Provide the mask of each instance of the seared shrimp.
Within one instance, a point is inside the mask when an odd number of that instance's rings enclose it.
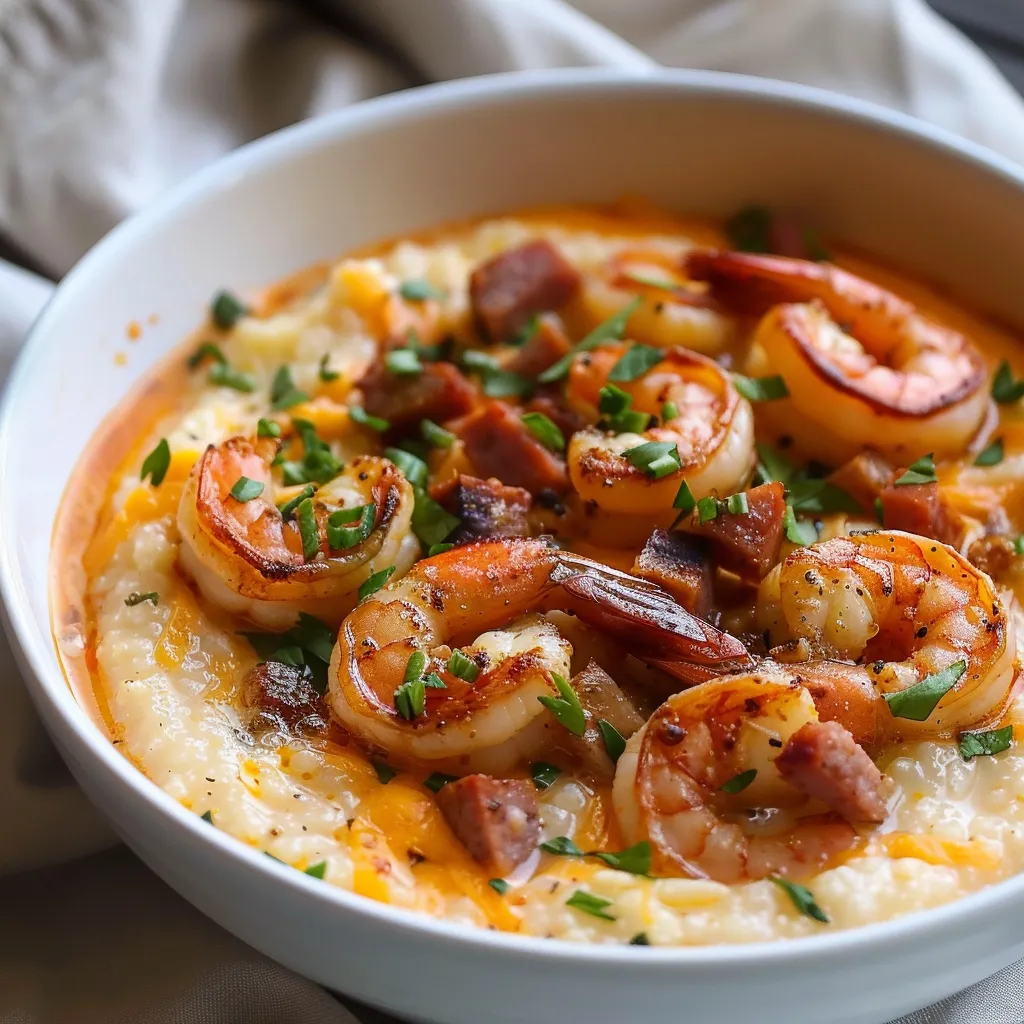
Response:
[[[732,318],[724,314],[707,295],[704,285],[689,283],[682,273],[677,252],[648,248],[632,248],[620,252],[609,259],[604,268],[589,276],[584,286],[582,301],[597,321],[604,321],[619,312],[633,298],[639,296],[642,301],[629,318],[628,336],[636,341],[662,348],[678,346],[711,355],[719,354],[732,340],[734,329]]]
[[[336,623],[355,606],[358,587],[370,574],[393,564],[400,573],[408,569],[419,553],[419,544],[410,528],[414,500],[411,485],[389,460],[367,456],[354,459],[341,473],[315,493],[313,503],[320,546],[313,557],[306,556],[297,519],[285,519],[274,500],[276,486],[270,465],[278,446],[273,440],[236,438],[206,449],[193,469],[179,504],[178,525],[182,536],[181,565],[209,600],[266,628],[283,631],[293,625],[300,610]],[[365,538],[340,551],[330,548],[326,520],[333,511],[366,507],[362,528]],[[257,496],[239,501],[230,493],[243,476],[263,488]]]
[[[990,578],[945,544],[908,534],[891,531],[835,539],[795,550],[763,580],[758,596],[759,625],[773,645],[804,641],[813,660],[799,669],[824,719],[841,721],[863,745],[899,739],[944,736],[997,719],[1008,704],[1017,671],[1015,626]],[[955,675],[961,662],[966,668],[922,722],[894,715],[886,699],[948,669]]]
[[[801,776],[783,766],[807,734],[839,726],[822,727],[809,693],[790,676],[779,674],[723,676],[672,696],[630,740],[617,765],[613,794],[614,807],[627,842],[650,841],[657,873],[701,877],[732,883],[773,875],[812,874],[858,844],[858,833],[846,820],[820,812],[828,810],[790,780]],[[842,735],[818,769],[822,790],[855,788],[861,792],[853,807],[863,807],[861,814],[877,820],[885,815],[880,772],[848,735]]]
[[[834,464],[869,446],[900,463],[928,452],[947,457],[962,453],[983,423],[989,402],[982,356],[964,335],[927,318],[912,305],[883,288],[829,264],[740,252],[692,252],[687,263],[692,276],[710,283],[713,296],[741,313],[764,314],[755,334],[771,372],[783,376],[791,397],[764,405],[764,412],[782,432],[795,437],[808,455]]]
[[[557,695],[552,675],[568,676],[569,646],[539,612],[561,608],[625,643],[630,652],[692,682],[750,661],[741,642],[687,613],[657,586],[556,548],[539,539],[505,539],[467,545],[418,563],[404,578],[389,585],[358,606],[342,623],[329,674],[329,700],[335,716],[350,732],[396,756],[421,761],[451,761],[474,770],[502,771],[537,752],[556,721],[537,698]],[[418,713],[396,707],[396,693],[412,670],[414,679],[435,675],[445,686],[427,686]],[[459,676],[448,661],[457,646],[476,668]]]
[[[675,413],[660,425],[639,433],[610,434],[595,428],[578,431],[570,441],[567,458],[570,477],[580,497],[612,512],[639,514],[670,510],[682,479],[697,499],[712,494],[726,495],[743,487],[755,460],[753,418],[749,403],[738,394],[728,374],[710,359],[679,348],[667,350],[663,360],[638,379],[615,384],[631,396],[633,409],[661,418],[667,402],[675,406]],[[610,371],[629,348],[624,345],[607,345],[576,358],[570,372],[569,399],[577,409],[596,417],[599,391],[607,383]],[[675,444],[681,468],[657,479],[631,463],[622,453],[650,441]]]

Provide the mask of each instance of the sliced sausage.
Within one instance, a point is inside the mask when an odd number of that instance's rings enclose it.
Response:
[[[941,497],[938,482],[931,483],[898,485],[893,483],[886,487],[880,495],[883,525],[887,529],[899,530],[935,539],[958,547],[963,529],[963,521],[961,516],[949,507]]]
[[[523,328],[534,314],[561,308],[575,295],[580,286],[580,274],[565,259],[553,244],[545,240],[537,240],[503,252],[477,267],[470,276],[470,301],[478,329],[484,339],[494,342],[507,341]]]
[[[651,535],[634,562],[632,573],[662,586],[688,611],[700,617],[706,617],[711,610],[713,601],[712,572],[710,557],[711,545],[706,539],[677,532],[657,529]]]
[[[823,802],[836,812],[851,821],[880,822],[886,820],[887,810],[884,795],[884,777],[869,756],[840,723],[832,722],[808,722],[791,737],[774,762],[784,779],[806,795]]]
[[[461,473],[449,486],[444,493],[436,497],[445,509],[460,519],[460,525],[448,539],[455,544],[490,538],[529,536],[527,515],[532,503],[531,493],[523,488],[509,486],[494,477],[486,480]]]
[[[538,412],[548,417],[559,429],[568,441],[574,433],[586,426],[586,419],[570,407],[560,389],[556,386],[540,390],[524,407],[524,412]]]
[[[828,476],[827,480],[847,493],[867,512],[873,512],[876,500],[892,481],[894,474],[894,467],[879,454],[871,451],[865,451],[857,455],[839,467]]]
[[[565,333],[559,318],[551,313],[539,317],[536,332],[515,354],[505,367],[509,370],[528,378],[535,378],[571,351],[572,345]]]
[[[448,424],[448,428],[463,440],[467,456],[480,477],[497,477],[509,485],[526,488],[533,495],[546,488],[560,494],[568,490],[569,485],[564,460],[541,444],[529,431],[515,411],[500,400],[490,400],[466,417]]]
[[[778,561],[783,537],[785,509],[784,486],[778,482],[770,482],[745,492],[748,509],[747,513],[732,513],[720,508],[716,517],[702,524],[697,509],[683,528],[707,539],[713,547],[719,566],[734,573],[747,583],[758,583]]]
[[[472,857],[490,873],[496,876],[506,875],[529,856],[538,845],[541,832],[538,807],[533,784],[523,780],[499,780],[483,774],[475,774],[450,783],[437,792],[438,806],[457,839],[464,845]]]
[[[323,699],[312,684],[312,676],[307,668],[293,666],[279,662],[269,661],[256,664],[244,677],[242,687],[242,703],[254,712],[252,725],[256,727],[283,727],[291,731],[312,732],[322,731],[327,728],[328,712]]]
[[[401,433],[417,426],[423,418],[439,422],[466,414],[474,407],[478,393],[475,385],[450,363],[442,362],[425,364],[422,372],[414,376],[397,376],[389,372],[383,362],[377,362],[360,383],[365,411],[371,415],[385,418],[389,421],[394,432]]]
[[[615,763],[610,756],[599,723],[603,720],[609,724],[626,740],[643,726],[645,720],[610,675],[592,659],[586,667],[570,680],[588,720],[586,730],[582,738],[568,733],[562,740],[595,778],[609,781],[614,777]]]

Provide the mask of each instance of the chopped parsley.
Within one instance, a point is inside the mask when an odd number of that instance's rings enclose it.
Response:
[[[817,903],[813,894],[808,888],[794,883],[780,876],[774,875],[769,879],[780,887],[789,897],[796,908],[803,914],[821,923],[830,923],[830,919]]]
[[[600,859],[611,868],[636,875],[649,875],[652,867],[652,849],[650,843],[646,841],[642,841],[618,853],[596,851],[588,855]]]
[[[754,780],[759,772],[755,767],[742,772],[736,775],[721,785],[720,789],[727,794],[738,794],[747,788]]]
[[[459,777],[439,772],[434,772],[423,781],[423,786],[436,794],[443,788],[450,783],[458,781]]]
[[[927,676],[920,682],[903,690],[882,694],[893,717],[920,722],[927,720],[943,696],[954,687],[967,670],[967,661],[961,660],[940,671]]]
[[[550,854],[561,856],[570,856],[581,857],[585,856],[584,851],[579,848],[571,838],[564,836],[558,836],[540,844],[540,849]]]
[[[627,270],[622,272],[621,276],[626,279],[635,283],[650,287],[668,291],[676,291],[680,288],[678,283],[668,279],[657,278],[637,271]]]
[[[430,299],[443,299],[446,293],[432,285],[424,279],[410,279],[402,282],[399,288],[399,293],[404,300],[411,301],[422,301]]]
[[[393,565],[372,574],[360,585],[357,595],[358,601],[362,601],[382,588],[394,574],[397,567]]]
[[[557,721],[570,732],[577,736],[582,737],[586,730],[586,718],[576,693],[564,677],[556,673],[551,673],[551,678],[560,695],[558,698],[551,696],[538,696],[538,701],[552,712]]]
[[[717,518],[719,510],[719,502],[712,496],[707,496],[696,502],[696,506],[699,524],[703,525]]]
[[[642,377],[665,359],[665,350],[642,344],[634,344],[622,356],[611,369],[608,376],[608,381],[621,382],[632,381]]]
[[[613,901],[602,898],[582,890],[578,890],[565,901],[567,905],[601,919],[609,921],[616,921],[616,917],[606,911],[606,908],[612,905]]]
[[[423,366],[416,350],[411,348],[398,348],[390,351],[385,355],[384,363],[388,372],[396,376],[416,376],[422,373]]]
[[[432,447],[447,449],[453,445],[457,436],[428,419],[422,419],[419,425],[419,432],[424,442]]]
[[[343,468],[343,463],[335,457],[328,443],[318,437],[315,426],[311,421],[295,417],[292,422],[300,436],[304,450],[302,458],[298,460],[281,460],[281,464],[284,483],[288,486],[313,482],[320,484],[326,483],[335,478]]]
[[[212,811],[208,810],[201,815],[201,819],[208,824],[213,825],[214,823],[213,818]]]
[[[366,427],[377,432],[384,432],[390,428],[390,422],[386,419],[368,414],[362,406],[353,405],[348,408],[350,420],[358,425]]]
[[[232,368],[225,362],[218,362],[210,367],[207,379],[211,385],[227,387],[243,393],[252,393],[256,387],[256,380],[251,374]]]
[[[159,604],[159,593],[154,591],[145,593],[135,592],[131,592],[124,602],[127,607],[133,607],[147,601],[151,603],[155,606]]]
[[[726,222],[725,228],[732,248],[742,251],[758,253],[769,253],[771,249],[771,234],[774,218],[772,213],[767,207],[752,205],[741,209]]]
[[[995,401],[1000,404],[1012,404],[1024,397],[1024,378],[1015,380],[1009,363],[1004,359],[997,369],[992,382],[991,393]]]
[[[309,673],[311,685],[322,695],[327,687],[327,671],[335,641],[335,632],[314,616],[301,612],[298,617],[298,623],[284,634],[272,634],[249,632],[243,634],[263,661],[276,662],[306,669]]]
[[[325,352],[320,361],[318,372],[319,378],[322,382],[327,383],[334,381],[340,377],[340,373],[336,371],[332,371],[328,369],[329,354]]]
[[[250,312],[248,307],[240,300],[230,292],[225,289],[216,294],[211,303],[211,316],[215,324],[220,328],[227,330],[231,329],[237,322],[241,318]]]
[[[932,452],[911,464],[905,472],[893,482],[895,486],[902,486],[933,483],[937,481],[936,471]]]
[[[436,555],[442,554],[453,549],[455,545],[452,543],[440,543],[438,544],[434,544],[429,547],[427,553],[427,557],[433,557]]]
[[[522,414],[521,419],[531,435],[535,438],[545,447],[554,452],[564,452],[566,445],[566,441],[562,432],[552,420],[542,413],[536,412]]]
[[[997,438],[978,454],[974,461],[974,466],[985,467],[993,466],[1002,462],[1004,457],[1004,443],[1002,438]]]
[[[598,398],[598,409],[604,418],[602,424],[616,433],[640,433],[647,428],[651,420],[650,414],[631,409],[632,397],[614,384],[609,384],[601,388]]]
[[[780,375],[756,378],[733,374],[733,382],[740,395],[749,401],[754,402],[771,401],[788,397],[789,393],[784,380]]]
[[[432,498],[423,487],[417,486],[413,488],[415,498],[411,522],[413,531],[422,544],[428,549],[443,542],[461,522],[457,517],[451,514]]]
[[[463,353],[462,362],[464,369],[479,376],[482,389],[487,396],[498,398],[504,397],[519,398],[528,398],[534,390],[534,384],[525,377],[514,372],[503,369],[493,357],[486,353],[471,350]]]
[[[986,731],[962,733],[959,738],[959,752],[964,761],[968,761],[977,756],[989,756],[1002,752],[1011,746],[1013,739],[1013,726],[1009,725],[1002,728]]]
[[[374,770],[380,783],[386,785],[398,775],[398,771],[384,761],[372,761],[371,763]]]
[[[673,528],[679,524],[685,518],[691,514],[696,506],[696,502],[687,482],[684,479],[680,484],[673,502],[673,508],[677,509],[679,513],[673,524]]]
[[[668,401],[663,404],[661,411],[662,424],[666,424],[679,416],[679,410],[676,402]]]
[[[201,343],[189,357],[187,361],[187,365],[189,369],[195,369],[205,360],[210,359],[219,364],[226,364],[227,360],[219,346],[212,342],[207,341]]]
[[[627,450],[622,453],[629,463],[649,476],[656,480],[681,470],[681,463],[676,443],[651,441]]]
[[[253,500],[261,495],[265,489],[265,484],[242,475],[239,478],[231,489],[230,494],[235,500],[244,503]]]
[[[282,365],[277,370],[271,384],[270,397],[272,408],[278,411],[288,409],[309,399],[309,395],[297,388],[294,383],[290,369],[287,365]]]
[[[509,883],[505,880],[500,878],[489,879],[488,883],[491,888],[500,895],[503,895],[507,893],[510,887]]]
[[[261,438],[267,437],[278,438],[281,436],[281,428],[279,424],[272,420],[264,418],[259,418],[257,425],[257,436]]]
[[[158,487],[163,481],[170,466],[171,454],[167,438],[162,438],[146,457],[141,467],[140,480],[145,480],[148,475],[153,486]]]
[[[538,380],[543,383],[552,383],[564,377],[568,372],[575,355],[595,348],[607,341],[620,340],[623,336],[630,317],[640,305],[642,299],[638,296],[611,317],[597,326],[579,342],[574,346],[572,350],[539,375]]]
[[[739,515],[745,515],[749,513],[749,504],[747,496],[745,492],[739,492],[729,496],[726,500],[726,509],[730,514]]]
[[[650,946],[651,944],[646,932],[640,932],[635,935],[629,940],[628,945],[635,946]]]
[[[309,866],[304,871],[305,874],[321,880],[325,877],[327,867],[327,863],[325,860]]]
[[[802,521],[797,519],[792,504],[787,503],[784,514],[783,523],[786,536],[790,542],[799,546],[807,546],[815,543],[818,538],[818,531],[814,523],[806,520]]]

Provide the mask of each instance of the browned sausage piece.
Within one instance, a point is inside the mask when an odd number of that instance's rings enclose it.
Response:
[[[720,567],[735,573],[745,582],[758,583],[778,561],[783,537],[785,509],[784,486],[778,482],[771,482],[746,491],[748,513],[736,514],[720,510],[715,518],[701,524],[697,510],[683,528],[707,539],[713,547]]]
[[[464,441],[466,454],[480,477],[497,477],[509,485],[525,488],[533,494],[545,489],[563,494],[569,487],[564,460],[546,448],[531,434],[516,412],[503,402],[492,399],[467,416],[446,426]]]
[[[309,732],[320,731],[326,728],[328,712],[324,701],[313,687],[308,669],[271,661],[257,664],[245,675],[242,686],[242,699],[245,706],[258,712],[254,724],[267,727],[284,725],[288,730]]]
[[[523,780],[499,780],[483,774],[475,774],[450,783],[437,792],[438,805],[452,831],[476,861],[494,876],[506,875],[529,856],[538,845],[541,832],[538,807],[533,784]]]
[[[537,240],[503,252],[475,268],[470,277],[470,301],[478,328],[484,339],[495,342],[508,340],[524,327],[534,314],[559,309],[574,296],[580,285],[580,276],[577,270],[565,260],[553,244],[545,240]]]
[[[871,451],[865,451],[855,456],[839,467],[828,476],[827,480],[847,493],[868,513],[873,513],[876,500],[892,481],[894,474],[893,466],[879,454]]]
[[[687,611],[704,618],[710,612],[713,595],[711,588],[711,545],[702,537],[694,537],[668,530],[654,530],[633,564],[632,573],[665,588]]]
[[[565,333],[559,318],[551,313],[539,318],[536,332],[515,354],[505,367],[508,370],[529,378],[535,378],[571,351],[572,345]]]
[[[884,777],[867,753],[855,741],[852,735],[838,722],[808,722],[791,737],[774,762],[782,777],[800,791],[827,804],[830,808],[851,821],[882,822],[886,817],[887,811],[883,791]]]
[[[403,432],[418,425],[423,418],[438,422],[465,414],[473,408],[477,395],[476,387],[453,364],[441,362],[425,364],[422,372],[414,376],[397,376],[388,372],[383,363],[377,361],[360,384],[366,413],[387,419],[395,432]]]
[[[958,547],[964,527],[962,517],[945,503],[940,494],[938,482],[920,484],[890,485],[881,492],[882,520],[885,529],[899,530],[938,540]]]
[[[508,537],[524,537],[529,535],[529,525],[526,517],[532,503],[531,494],[525,489],[508,486],[495,477],[485,480],[461,473],[437,499],[445,509],[459,518],[460,526],[448,539],[453,543],[464,543],[487,538]]]
[[[614,777],[615,764],[609,755],[599,724],[601,720],[608,722],[623,738],[628,739],[643,726],[645,720],[609,674],[592,660],[570,682],[587,717],[587,729],[581,738],[569,733],[560,738],[580,759],[584,766],[595,778],[609,781]]]

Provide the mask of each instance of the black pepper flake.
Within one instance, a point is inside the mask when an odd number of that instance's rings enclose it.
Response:
[[[773,737],[774,738],[769,738],[768,742],[769,746],[776,748],[780,748],[784,745],[781,740]]]
[[[922,639],[927,636],[928,632],[928,626],[921,626],[916,632],[916,638]]]

